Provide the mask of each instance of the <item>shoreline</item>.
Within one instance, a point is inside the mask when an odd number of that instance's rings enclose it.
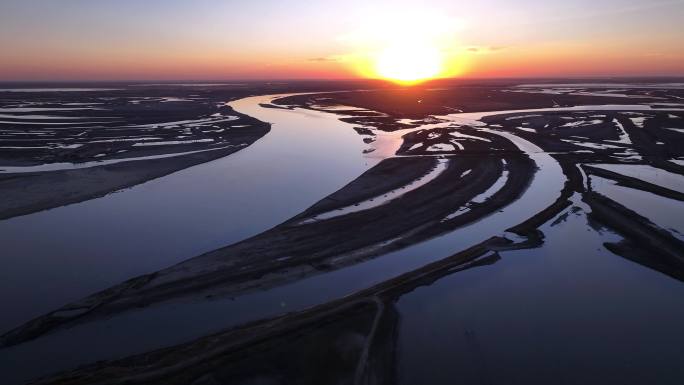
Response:
[[[488,218],[493,218],[533,189],[551,181],[540,179],[539,170],[548,160],[562,175],[562,188],[543,197],[550,202],[539,210],[520,214],[523,219],[505,228],[506,234],[483,234],[486,241],[465,247],[449,257],[430,262],[344,296],[290,312],[244,323],[173,347],[135,355],[123,361],[105,361],[38,382],[80,384],[106,382],[111,369],[128,380],[172,383],[179,370],[188,371],[188,375],[225,366],[241,368],[237,355],[276,348],[280,341],[292,341],[304,329],[347,330],[337,321],[364,313],[364,343],[356,371],[360,375],[387,375],[386,366],[379,364],[366,372],[374,348],[393,353],[396,341],[381,336],[382,343],[374,343],[374,325],[385,321],[389,331],[398,327],[393,307],[401,296],[455,273],[498,263],[506,252],[544,247],[545,236],[540,227],[562,223],[583,202],[593,211],[586,218],[624,238],[624,242],[603,244],[612,253],[679,280],[684,276],[684,258],[682,242],[650,220],[591,189],[590,175],[605,177],[623,185],[680,202],[682,193],[618,173],[599,169],[591,164],[648,164],[682,176],[682,166],[671,161],[681,155],[682,137],[663,128],[682,123],[682,113],[675,109],[646,111],[558,110],[531,114],[494,112],[479,119],[460,118],[456,115],[434,116],[415,115],[421,122],[398,122],[414,112],[370,118],[368,105],[356,102],[359,111],[342,108],[327,110],[311,107],[321,102],[315,93],[275,100],[286,105],[333,113],[343,121],[363,125],[355,130],[373,147],[381,133],[395,131],[400,142],[396,156],[385,159],[354,180],[283,223],[259,235],[188,260],[158,272],[137,277],[49,313],[1,336],[5,347],[29,341],[42,335],[155,305],[232,298],[255,292],[260,292],[346,268],[430,241]],[[383,199],[384,194],[392,197],[382,203],[309,222],[305,220],[359,204],[369,199]],[[408,186],[431,172],[440,161],[446,163],[446,169],[413,190]],[[209,345],[213,346],[208,354],[187,360],[187,352],[197,352]],[[631,242],[638,242],[642,249],[630,252]],[[403,187],[406,191],[397,195],[389,194]],[[306,352],[309,343],[295,347]],[[667,258],[648,257],[651,252]]]

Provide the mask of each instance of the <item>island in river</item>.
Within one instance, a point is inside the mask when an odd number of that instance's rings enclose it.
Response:
[[[439,82],[409,89],[380,84],[326,83],[179,85],[111,85],[86,89],[0,90],[1,177],[3,241],[9,246],[3,305],[13,315],[0,325],[0,365],[10,383],[73,384],[126,383],[192,384],[247,383],[436,383],[549,383],[561,378],[570,383],[679,383],[684,374],[679,368],[684,267],[684,102],[684,85],[674,80],[631,79],[617,82]]]

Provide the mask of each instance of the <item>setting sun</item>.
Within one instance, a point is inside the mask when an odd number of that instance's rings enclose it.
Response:
[[[462,58],[458,50],[459,40],[457,31],[464,25],[459,19],[449,17],[428,8],[396,10],[390,12],[385,9],[367,10],[368,19],[358,23],[356,29],[342,36],[341,40],[352,47],[353,53],[343,56],[347,62],[352,64],[359,75],[364,77],[386,79],[402,85],[411,85],[432,79],[451,76],[461,72]]]
[[[442,72],[443,62],[442,56],[438,48],[425,44],[412,43],[404,45],[396,45],[388,48],[380,52],[375,59],[375,71],[378,76],[402,84],[412,84],[433,78],[437,76]]]

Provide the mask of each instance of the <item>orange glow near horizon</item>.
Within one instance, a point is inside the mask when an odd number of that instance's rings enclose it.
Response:
[[[361,23],[356,30],[349,33],[343,37],[343,41],[349,44],[354,53],[342,56],[347,66],[353,68],[359,77],[388,80],[401,85],[412,85],[433,79],[460,75],[463,71],[463,60],[456,55],[458,44],[457,34],[460,24],[458,20],[448,18],[437,12],[424,9],[415,9],[408,11],[385,12],[381,11],[370,13],[370,17],[365,24]]]
[[[6,0],[14,6],[2,10],[8,15],[0,26],[0,81],[159,80],[224,80],[349,79],[353,78],[384,79],[400,85],[411,85],[438,78],[491,78],[665,76],[684,76],[684,41],[678,17],[684,9],[683,2],[638,2],[626,0],[624,8],[598,2],[590,7],[576,7],[570,2],[540,2],[528,6],[493,0],[497,7],[488,2],[409,1],[405,2],[349,0],[310,7],[308,2],[292,0],[301,7],[273,7],[270,2],[177,2],[163,9],[165,17],[159,15],[160,7],[130,0],[98,2],[75,1],[70,4]],[[225,14],[235,15],[235,20],[226,24]],[[177,24],[180,29],[166,28]]]

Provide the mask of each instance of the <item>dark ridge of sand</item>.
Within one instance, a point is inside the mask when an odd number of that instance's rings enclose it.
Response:
[[[232,375],[231,381],[241,378],[246,380],[263,379],[264,372],[281,380],[293,376],[297,383],[316,384],[320,377],[318,369],[337,372],[338,378],[347,378],[351,384],[382,383],[390,384],[394,379],[396,340],[395,330],[399,321],[393,303],[403,294],[423,285],[427,285],[446,275],[494,263],[500,258],[496,253],[486,256],[489,244],[498,248],[507,241],[494,238],[443,260],[341,299],[300,311],[265,320],[256,321],[184,344],[118,360],[101,362],[38,380],[35,384],[79,385],[84,384],[167,384],[202,383]],[[357,331],[356,355],[331,361],[322,362],[310,376],[292,372],[291,367],[300,365],[292,358],[305,354],[316,361],[310,354],[315,353],[322,359],[349,347],[348,337],[340,344],[340,336],[350,329]],[[266,356],[277,362],[287,361],[288,365],[264,370],[263,360]],[[312,361],[306,361],[303,366],[309,371]]]
[[[270,125],[231,110],[225,103],[243,97],[264,94],[329,90],[333,91],[362,87],[383,87],[385,83],[373,81],[330,82],[322,81],[292,81],[288,82],[247,82],[243,84],[227,84],[223,86],[107,83],[67,84],[7,83],[8,88],[22,87],[37,88],[36,92],[8,92],[0,90],[0,113],[7,116],[0,119],[0,167],[21,167],[57,163],[73,163],[77,165],[85,162],[112,161],[131,158],[129,162],[71,170],[0,174],[0,187],[4,198],[0,205],[0,220],[96,198],[205,162],[225,156],[248,146],[268,133]],[[40,91],[51,87],[82,88],[104,88],[100,90],[65,92]],[[142,157],[179,154],[205,150],[210,151],[160,159],[134,160]],[[138,145],[155,141],[155,146]]]
[[[248,144],[264,133],[264,127],[250,118],[236,113],[227,107],[216,109],[213,103],[219,100],[235,98],[235,91],[204,90],[192,102],[189,95],[197,95],[196,90],[183,92],[161,89],[141,92],[153,101],[140,100],[141,90],[122,90],[111,97],[111,92],[54,94],[50,93],[31,95],[32,101],[43,107],[54,108],[65,103],[100,103],[105,97],[106,105],[93,104],[98,108],[108,107],[113,110],[50,112],[62,117],[83,114],[92,119],[120,113],[127,123],[148,124],[207,115],[211,112],[221,110],[240,119],[228,125],[254,125],[256,129],[231,128],[210,146],[199,144],[151,147],[130,147],[135,142],[92,143],[107,136],[106,127],[110,126],[121,136],[133,136],[141,131],[131,128],[121,131],[117,122],[106,123],[103,129],[92,130],[86,127],[78,127],[68,130],[53,130],[57,136],[48,138],[70,144],[84,144],[78,148],[43,151],[32,149],[33,145],[42,144],[24,140],[14,143],[11,135],[5,138],[8,144],[24,146],[26,150],[4,150],[0,157],[5,159],[5,164],[34,164],[38,162],[79,162],[116,159],[131,156],[145,156],[218,147],[225,145]],[[39,178],[31,174],[31,183],[24,185],[16,178],[30,175],[5,175],[0,180],[0,184],[10,198],[0,210],[0,218],[7,218],[93,198],[199,163],[200,154],[183,159],[141,162],[142,166],[152,168],[141,173],[139,169],[127,176],[117,173],[119,181],[100,179],[99,174],[106,175],[108,170],[59,172]],[[383,121],[382,127],[410,127],[416,125],[400,125],[395,120],[412,112],[413,105],[407,102],[417,96],[429,95],[431,99],[421,99],[420,108],[435,107],[428,100],[448,102],[458,98],[463,103],[471,101],[477,105],[492,103],[491,109],[502,103],[514,103],[510,108],[528,108],[536,106],[548,106],[549,98],[554,103],[559,103],[555,95],[513,93],[490,87],[461,87],[456,89],[435,91],[386,89],[370,92],[351,92],[324,94],[325,103],[332,105],[340,99],[353,105],[368,107],[368,103],[386,99],[373,97],[374,93],[395,95],[388,101],[400,99],[406,102],[393,106],[395,115],[379,119]],[[660,128],[666,123],[672,124],[665,111],[646,121],[648,134],[635,128],[632,122],[622,115],[619,119],[642,155],[649,153],[651,165],[673,172],[684,173],[684,166],[666,161],[679,151],[677,145],[681,140],[681,133]],[[545,113],[543,117],[508,121],[506,116],[489,117],[485,120],[491,124],[501,124],[507,129],[549,151],[580,151],[582,147],[558,140],[556,129],[563,123],[563,113]],[[593,140],[617,139],[617,132],[612,120],[617,114],[608,114],[602,124],[562,129],[566,139],[570,136],[583,136]],[[579,100],[579,104],[628,102],[635,103],[641,100],[619,98],[566,96],[567,104]],[[428,154],[425,149],[431,142],[425,140],[423,148],[407,150],[418,141],[407,137],[399,153],[408,155]],[[301,103],[305,106],[322,97],[314,95],[301,95],[277,100],[278,103]],[[515,129],[514,125],[525,121],[533,129],[548,128],[539,134],[532,134]],[[144,135],[161,136],[173,142],[174,130],[156,129]],[[189,140],[217,138],[215,134],[193,129]],[[26,99],[25,95],[11,95],[15,99],[2,98],[3,105],[9,106]],[[53,195],[47,189],[33,187],[57,183],[56,191],[61,191],[61,197]],[[169,96],[183,101],[161,102],[155,101]],[[602,151],[612,155],[622,151],[618,148]],[[203,155],[207,161],[215,158],[216,152]],[[482,152],[492,151],[481,142]],[[343,118],[348,120],[365,119],[361,117]],[[74,179],[74,183],[67,181],[64,175]],[[85,181],[97,181],[94,187]],[[130,105],[131,99],[140,104]],[[11,130],[17,127],[5,124]],[[471,143],[469,150],[475,152]],[[440,143],[440,138],[431,141]]]
[[[320,105],[338,105],[356,107],[384,113],[395,119],[424,119],[434,115],[444,115],[459,112],[482,112],[539,108],[566,107],[580,105],[627,104],[654,103],[652,98],[633,98],[567,95],[530,94],[526,93],[507,92],[499,87],[481,86],[463,86],[448,89],[410,88],[402,88],[292,96],[276,100],[274,104],[303,106]],[[380,123],[387,119],[377,118]]]
[[[99,197],[191,166],[227,155],[237,150],[224,147],[239,145],[249,145],[268,132],[268,125],[233,110],[224,103],[242,97],[280,92],[333,91],[352,88],[385,87],[387,83],[372,81],[332,82],[318,81],[293,81],[289,82],[249,82],[240,85],[179,87],[174,85],[116,84],[111,83],[82,85],[70,84],[63,87],[103,87],[107,89],[84,92],[0,92],[0,108],[15,109],[4,113],[13,116],[0,119],[0,138],[5,148],[0,149],[0,166],[32,166],[59,162],[79,163],[133,158],[214,149],[210,152],[160,160],[150,160],[80,170],[0,175],[0,186],[6,198],[0,206],[0,220]],[[168,143],[160,146],[133,146],[149,140]],[[44,111],[23,111],[16,108],[48,109]],[[167,126],[171,122],[188,122],[175,126]],[[59,87],[58,82],[45,87]],[[50,116],[35,119],[33,115]],[[40,132],[40,135],[26,135],[32,132]],[[28,86],[42,88],[38,83]],[[233,121],[221,121],[234,116]],[[17,88],[27,84],[16,84]],[[54,110],[68,108],[74,110]]]
[[[38,380],[36,384],[166,384],[262,383],[266,381],[316,385],[332,383],[359,383],[356,378],[372,383],[391,383],[394,376],[395,331],[399,318],[393,306],[373,301],[358,301],[347,306],[331,310],[325,313],[288,315],[279,319],[254,323],[249,327],[230,330],[182,345],[139,355],[114,362],[103,362],[63,374],[57,377]]]
[[[38,318],[2,336],[2,345],[10,345],[34,338],[64,324],[85,320],[181,296],[197,296],[209,289],[228,295],[267,288],[324,271],[334,269],[413,244],[477,220],[505,205],[523,192],[532,177],[533,169],[532,162],[520,153],[514,145],[500,136],[461,126],[456,129],[449,127],[418,131],[405,135],[399,154],[427,155],[427,144],[449,143],[450,133],[455,131],[486,139],[490,142],[467,138],[460,141],[465,149],[456,151],[445,151],[444,155],[456,154],[446,171],[426,185],[386,204],[371,209],[309,223],[298,223],[313,215],[346,206],[392,189],[427,171],[434,159],[403,157],[385,161],[342,189],[286,223],[248,240],[202,255],[165,270],[136,278]],[[558,111],[527,118],[501,114],[488,117],[483,121],[520,136],[555,154],[568,178],[567,186],[553,205],[510,230],[530,239],[532,245],[543,241],[536,228],[568,206],[571,194],[582,190],[582,177],[576,172],[576,164],[598,160],[620,162],[618,153],[628,149],[660,159],[671,155],[666,151],[651,145],[653,138],[642,133],[627,120],[615,112],[566,112]],[[473,197],[485,191],[501,175],[500,157],[506,157],[510,177],[504,187],[486,201],[449,220],[444,220],[445,216],[464,206]],[[623,125],[633,144],[619,144],[616,148],[594,149],[588,154],[575,153],[580,146],[568,145],[566,139],[579,137],[588,142],[603,142],[600,138],[621,139],[614,119],[625,120]],[[588,120],[598,113],[602,114],[600,123],[563,127],[567,119]],[[538,128],[536,133],[516,129],[522,123]],[[428,143],[418,149],[409,150],[415,143]],[[306,103],[312,95],[303,95],[300,102]],[[661,112],[649,113],[663,120]],[[470,169],[474,172],[463,177],[463,173]],[[343,93],[357,96],[365,93]],[[398,241],[382,244],[398,237]],[[427,134],[437,134],[431,140]]]
[[[594,175],[616,181],[618,185],[652,193],[664,197],[680,201],[684,201],[684,193],[666,188],[655,184],[643,181],[637,178],[623,175],[618,173],[603,169],[586,165],[581,165],[582,169],[588,174]]]
[[[397,327],[393,304],[398,298],[420,286],[427,286],[445,276],[476,267],[494,263],[501,258],[495,251],[526,248],[505,239],[495,237],[447,258],[341,299],[302,311],[244,325],[181,345],[134,356],[123,360],[101,362],[44,379],[38,384],[59,384],[72,385],[109,383],[110,375],[115,374],[117,379],[114,383],[136,383],[142,380],[152,384],[163,383],[175,384],[178,377],[185,381],[224,378],[222,374],[238,372],[251,379],[262,373],[263,368],[249,365],[268,355],[283,350],[295,353],[311,348],[309,340],[301,337],[312,329],[329,331],[331,327],[338,335],[348,329],[330,320],[341,316],[353,321],[357,311],[376,312],[376,323],[380,330],[392,331]],[[640,240],[666,236],[646,219],[600,195],[590,191],[584,193],[584,200],[592,209],[591,218],[627,233],[637,232]],[[372,362],[373,353],[384,353],[385,359],[392,359],[396,343],[393,338],[373,338],[368,334],[365,340],[370,358],[355,360],[356,367],[348,367],[343,376],[361,373],[356,383],[391,383],[392,375],[387,373],[387,361]],[[681,263],[681,259],[674,260],[657,260],[651,256],[653,249],[641,242],[634,244],[624,241],[618,244],[605,244],[608,249],[627,258],[682,280],[681,270],[673,270],[673,262]],[[336,350],[329,340],[320,340],[313,344],[329,352]],[[288,371],[277,370],[268,374],[282,374]],[[650,244],[659,248],[660,241]],[[368,382],[368,376],[378,382]]]
[[[116,94],[98,97],[83,95],[88,93],[77,93],[68,96],[59,94],[36,100],[27,98],[10,101],[0,96],[0,110],[4,118],[0,119],[0,138],[4,144],[0,151],[0,166],[27,166],[63,162],[78,163],[186,152],[217,147],[233,142],[241,125],[260,125],[253,118],[237,113],[224,104],[231,98],[224,99],[219,96],[201,96],[190,92],[180,96],[157,97],[155,93],[142,91],[136,96]]]
[[[253,379],[264,373],[264,366],[256,364],[266,357],[280,361],[286,351],[296,356],[309,349],[325,351],[327,355],[339,351],[334,338],[313,341],[305,336],[323,332],[338,336],[350,329],[347,323],[339,324],[336,320],[345,319],[351,323],[358,319],[360,313],[368,315],[374,313],[377,330],[385,330],[384,336],[367,333],[364,340],[368,354],[364,356],[356,355],[340,376],[347,378],[355,374],[357,381],[349,383],[391,383],[393,376],[387,368],[392,365],[396,343],[392,333],[397,327],[393,304],[404,294],[432,283],[447,275],[497,262],[501,258],[497,251],[539,246],[513,243],[507,239],[494,237],[457,254],[343,298],[302,311],[247,324],[184,344],[130,357],[126,359],[101,362],[41,380],[38,384],[62,384],[66,385],[124,383],[176,384],[220,379],[229,374],[240,378]],[[646,219],[596,193],[589,191],[582,195],[592,209],[591,218],[620,229],[622,233],[638,232],[636,238],[643,241],[656,237],[669,237]],[[681,263],[680,259],[655,260],[652,255],[653,249],[642,242],[634,244],[624,241],[618,244],[606,244],[607,248],[615,253],[681,280],[683,276],[680,269],[673,270],[673,263]],[[290,378],[291,372],[281,367],[265,373]],[[649,243],[659,249],[661,242]],[[330,370],[338,370],[340,366],[334,365]],[[110,383],[112,375],[117,379]]]
[[[395,364],[396,341],[394,332],[398,326],[399,317],[392,303],[386,303],[374,298],[362,298],[336,305],[322,307],[269,320],[254,322],[245,327],[236,328],[181,345],[131,357],[117,362],[103,362],[52,378],[38,380],[35,384],[135,384],[140,383],[153,384],[258,383],[268,381],[315,385],[333,383],[393,383]]]
[[[638,243],[642,247],[657,252],[652,255],[657,260],[665,263],[671,268],[667,271],[674,271],[678,277],[682,277],[684,273],[684,243],[653,223],[649,219],[642,216],[605,196],[593,191],[589,191],[583,194],[583,199],[592,209],[590,216],[597,221],[615,230],[628,240]]]
[[[465,156],[502,156],[506,154],[515,154],[521,152],[514,144],[507,140],[501,140],[501,136],[494,134],[480,131],[468,126],[461,126],[459,127],[442,127],[429,130],[422,130],[410,132],[402,137],[404,140],[396,155],[407,156],[445,154],[457,154]],[[451,146],[455,142],[464,147],[463,149],[446,150],[440,151],[430,150],[430,146],[447,144]],[[471,136],[475,138],[453,136],[450,134],[463,134]],[[413,147],[417,145],[421,145],[418,147]]]
[[[170,158],[126,162],[80,169],[13,175],[0,179],[0,189],[6,194],[0,204],[0,220],[37,212],[105,196],[113,192],[127,188],[176,172],[189,167],[226,156],[242,149],[247,146],[240,146],[213,150]]]
[[[296,222],[316,215],[352,205],[358,202],[381,196],[387,192],[407,185],[430,172],[437,162],[436,158],[428,157],[407,159],[403,158],[389,158],[382,161],[372,168],[337,191],[324,198],[287,222]]]
[[[592,209],[591,219],[625,236],[623,243],[605,245],[611,251],[675,278],[682,280],[682,242],[638,214],[586,188],[580,168],[584,163],[648,164],[675,172],[682,167],[668,160],[682,157],[683,134],[664,129],[665,124],[681,128],[683,124],[661,112],[648,112],[644,129],[637,127],[622,113],[597,111],[577,114],[557,112],[506,121],[510,115],[489,117],[485,121],[528,140],[550,153],[559,163],[568,181],[555,203],[509,230],[526,238],[520,242],[494,237],[457,254],[346,297],[302,311],[251,323],[185,344],[116,361],[103,362],[47,379],[40,383],[80,384],[91,383],[212,383],[227,378],[253,379],[254,373],[264,368],[251,366],[260,359],[242,359],[246,355],[265,357],[297,367],[298,363],[283,358],[289,349],[296,356],[311,357],[311,351],[330,348],[330,341],[351,326],[334,321],[346,317],[366,325],[369,317],[359,315],[373,312],[391,320],[394,301],[403,294],[459,271],[496,262],[500,257],[496,252],[542,246],[544,235],[538,228],[569,208],[572,194],[579,193]],[[387,205],[322,221],[298,224],[307,217],[349,205],[390,190],[429,170],[436,160],[419,156],[403,157],[385,161],[345,187],[284,224],[246,241],[206,254],[153,274],[136,278],[32,321],[1,337],[5,346],[28,340],[57,329],[129,309],[183,296],[225,295],[269,288],[305,276],[343,267],[361,260],[412,244],[479,219],[508,204],[524,190],[534,174],[532,161],[499,139],[489,144],[494,151],[487,152],[487,145],[474,140],[464,140],[465,151],[444,151],[451,163],[445,172],[433,181]],[[459,207],[501,175],[500,161],[506,159],[510,176],[505,186],[484,203],[448,221],[435,223],[437,219]],[[367,333],[364,342],[371,341],[368,359],[355,360],[354,377],[360,372],[364,382],[370,375],[391,383],[387,376],[387,361],[372,364],[374,349],[385,349]],[[407,104],[406,109],[381,118],[360,114],[351,121],[378,119],[378,128],[390,131],[407,126],[395,123],[399,117],[424,115]],[[427,132],[407,134],[401,154],[426,155],[425,146],[413,153],[407,150],[418,142],[445,143],[451,128],[436,129],[439,139],[427,139]],[[579,144],[598,144],[621,138],[613,119],[621,121],[633,144],[615,144],[618,148],[586,148]],[[654,193],[669,194],[674,192],[618,173],[611,178]],[[601,122],[578,127],[562,127],[565,116],[579,121],[595,114],[602,114]],[[404,236],[397,245],[369,250],[368,245],[390,239],[397,234]],[[321,330],[331,338],[312,342],[301,335]],[[489,138],[495,137],[468,127],[459,127],[458,132]],[[614,103],[613,98],[578,97],[578,105],[599,98],[601,104]],[[471,106],[490,106],[506,102],[481,100]],[[293,372],[280,368],[268,374],[290,376]],[[531,94],[525,99],[533,106],[540,94]],[[532,133],[517,128],[524,123],[538,132]],[[340,376],[350,379],[351,363]],[[355,254],[345,260],[335,259],[341,253]],[[311,98],[303,97],[295,101],[307,106]],[[636,104],[637,99],[620,98],[622,103]],[[639,243],[640,250],[628,251],[629,244]],[[469,168],[474,171],[465,177],[454,178]],[[288,273],[272,276],[278,269],[286,269]],[[558,95],[540,95],[548,100]],[[669,141],[664,145],[658,144],[664,137]],[[329,370],[336,371],[342,367],[334,365]],[[288,260],[273,260],[288,255]],[[385,351],[393,350],[391,341]],[[577,97],[567,95],[566,102]],[[489,99],[486,92],[478,97]]]
[[[264,366],[255,364],[275,354],[281,357],[281,352],[288,351],[295,355],[304,350],[312,348],[312,340],[304,336],[316,334],[318,330],[337,336],[349,329],[349,324],[335,323],[340,319],[346,319],[353,323],[361,314],[375,314],[377,330],[384,330],[389,338],[369,333],[364,336],[370,358],[354,360],[356,366],[350,365],[341,376],[347,378],[360,372],[359,381],[349,383],[392,383],[393,377],[387,370],[387,359],[395,360],[393,352],[397,347],[391,332],[398,327],[393,304],[403,294],[414,290],[420,286],[429,285],[445,275],[494,263],[501,258],[494,250],[515,247],[503,239],[493,238],[448,258],[345,298],[299,312],[254,322],[184,344],[130,357],[126,359],[101,362],[44,379],[38,384],[63,384],[68,385],[143,382],[153,384],[196,383],[191,381],[219,380],[229,373],[234,376],[238,373],[245,379],[253,379],[264,373]],[[606,244],[607,249],[622,252],[625,257],[658,270],[662,267],[665,272],[671,272],[668,265],[655,263],[649,252],[638,245],[624,241],[619,244]],[[334,339],[318,339],[313,345],[327,353],[338,351]],[[271,375],[281,375],[288,377],[291,373],[282,368],[265,372]],[[377,362],[372,359],[383,355],[386,361]],[[108,382],[113,375],[118,380]],[[307,382],[300,375],[297,379]],[[339,368],[336,364],[331,370]]]
[[[684,136],[684,119],[681,111],[665,103],[681,103],[682,90],[626,90],[630,98],[601,96],[512,93],[497,86],[478,86],[444,90],[411,89],[312,95],[302,95],[276,100],[277,103],[315,109],[339,105],[379,111],[388,114],[383,117],[368,118],[367,114],[353,111],[333,112],[342,115],[355,115],[341,119],[388,131],[413,127],[413,125],[398,121],[403,118],[413,118],[423,123],[435,118],[431,115],[455,112],[456,108],[465,112],[511,109],[524,109],[581,105],[626,104],[652,104],[662,110],[630,112],[629,106],[623,111],[553,111],[530,114],[495,114],[482,119],[491,127],[510,132],[535,144],[557,159],[568,179],[560,197],[553,205],[524,223],[508,230],[533,238],[536,228],[571,204],[569,199],[573,193],[584,193],[583,178],[577,167],[587,163],[645,164],[684,176],[684,166],[669,160],[684,158]],[[405,136],[399,154],[424,154],[425,145],[411,152],[407,150],[416,143],[425,142],[429,144],[444,143],[442,138],[453,128],[438,128],[427,132],[416,131]],[[681,193],[615,173],[610,178],[623,184],[674,199],[680,199]],[[630,117],[644,118],[643,127],[637,127]],[[455,131],[465,133],[472,128],[460,126]],[[438,139],[427,139],[429,133],[439,134]],[[580,125],[566,125],[580,120],[588,121]],[[623,134],[627,134],[628,142],[624,142]],[[490,152],[497,147],[491,145]]]
[[[234,111],[218,99],[205,98],[195,101],[179,101],[161,102],[156,99],[132,99],[119,96],[105,98],[107,105],[93,104],[106,110],[83,111],[79,110],[49,112],[56,115],[78,115],[84,118],[64,127],[38,126],[27,125],[18,127],[10,123],[0,124],[0,136],[5,146],[16,147],[10,150],[0,149],[0,170],[5,166],[20,166],[27,167],[57,163],[72,163],[77,167],[87,162],[93,163],[90,167],[57,170],[0,174],[0,187],[4,198],[0,203],[0,220],[92,199],[185,169],[189,167],[226,156],[247,147],[268,133],[271,125]],[[91,98],[75,95],[63,102],[64,96],[53,96],[34,108],[68,108],[69,103],[98,103]],[[121,115],[122,121],[110,122],[103,125],[91,122],[98,114]],[[65,148],[57,147],[35,148],[46,144],[73,147]],[[22,135],[36,130],[42,132],[41,136]],[[162,158],[145,159],[145,157],[165,156]],[[167,126],[177,121],[186,122]],[[139,102],[129,106],[131,100]],[[44,119],[35,124],[44,124]],[[25,113],[14,113],[19,117]],[[152,141],[154,146],[147,146]]]
[[[661,273],[669,276],[680,281],[684,281],[684,269],[679,265],[670,260],[661,258],[656,253],[654,256],[654,250],[647,246],[645,247],[636,240],[630,240],[624,239],[619,242],[605,242],[603,246],[614,254]]]
[[[325,271],[338,268],[405,247],[472,222],[506,205],[522,193],[532,177],[534,164],[523,155],[507,156],[509,177],[504,187],[488,200],[447,221],[442,220],[488,189],[500,176],[503,170],[500,158],[453,157],[445,171],[428,183],[381,206],[323,220],[300,224],[300,216],[257,236],[228,247],[211,252],[158,272],[133,279],[38,318],[2,336],[3,345],[8,346],[37,337],[58,327],[74,322],[84,322],[106,315],[179,297],[200,296],[208,290],[226,295],[234,295],[257,289],[261,290]],[[335,194],[339,201],[359,201],[371,195],[361,186],[368,186],[375,192],[378,185],[374,180],[383,180],[387,189],[396,183],[387,183],[387,179],[406,180],[401,168],[395,165],[383,173],[370,172],[363,175],[353,184]],[[396,158],[388,163],[402,163],[412,168],[413,158]],[[461,176],[466,170],[473,170],[467,176]],[[387,239],[397,239],[397,241],[383,244]],[[319,206],[328,204],[325,199]]]
[[[634,144],[634,149],[645,156],[646,161],[654,167],[663,169],[677,174],[684,175],[684,166],[667,161],[682,156],[684,141],[684,133],[672,131],[665,128],[684,128],[684,119],[669,119],[664,117],[672,114],[666,112],[662,112],[650,116],[644,123],[643,129],[638,127],[629,119],[623,116],[618,117],[618,118]]]

